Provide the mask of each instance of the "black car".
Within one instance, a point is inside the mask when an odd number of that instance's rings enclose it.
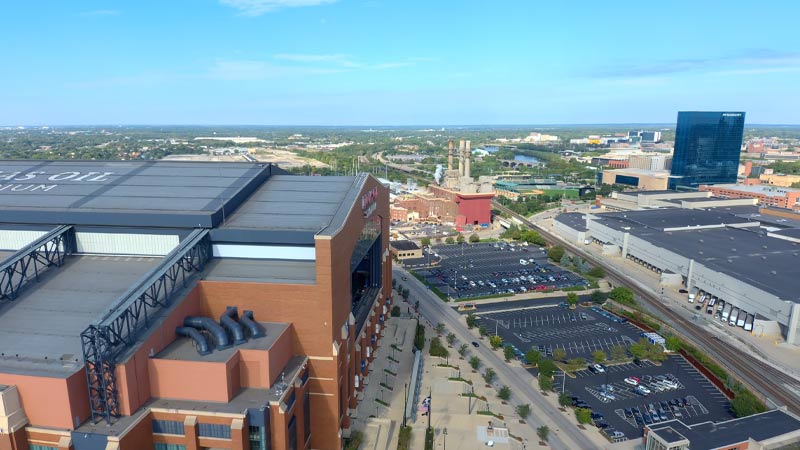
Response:
[[[476,347],[479,347],[479,343],[475,341],[471,341],[473,342],[471,343],[474,347],[478,348]]]
[[[599,373],[597,369],[592,365],[589,365],[588,368],[591,372],[596,374]]]
[[[633,360],[633,364],[640,367],[643,365],[641,360],[638,358],[634,358]]]
[[[591,417],[593,420],[597,420],[602,419],[604,418],[603,414],[595,412],[593,412],[591,413]]]

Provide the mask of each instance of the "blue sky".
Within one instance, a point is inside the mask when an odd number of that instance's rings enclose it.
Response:
[[[5,1],[0,20],[0,124],[216,124],[311,125],[524,124],[675,122],[677,110],[745,110],[748,123],[800,124],[800,34],[795,30],[800,3],[784,1],[695,0],[691,1],[391,0],[193,0],[79,1]]]

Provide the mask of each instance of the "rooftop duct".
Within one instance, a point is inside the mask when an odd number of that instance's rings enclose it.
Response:
[[[229,306],[220,318],[220,323],[232,335],[235,346],[246,342],[244,331],[241,325],[236,321],[238,318],[238,311],[236,307],[231,307]]]
[[[184,320],[184,326],[187,327],[200,328],[210,333],[214,340],[217,350],[222,350],[230,347],[231,345],[230,339],[224,329],[218,323],[211,319],[206,317],[186,317]]]
[[[205,336],[196,329],[191,327],[176,327],[176,334],[179,336],[189,337],[195,342],[197,351],[201,355],[207,355],[211,353],[208,341]]]
[[[254,321],[254,315],[252,311],[246,310],[240,318],[239,321],[247,330],[249,333],[251,338],[257,338],[265,336],[266,334],[263,329],[259,324]]]

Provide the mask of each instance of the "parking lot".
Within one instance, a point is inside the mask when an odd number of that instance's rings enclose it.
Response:
[[[458,299],[500,294],[515,294],[533,291],[544,291],[562,289],[577,286],[588,286],[588,282],[578,275],[563,269],[548,262],[546,250],[539,246],[499,243],[485,243],[433,246],[428,250],[434,259],[439,258],[438,266],[427,269],[415,270],[427,282],[449,296]]]
[[[641,438],[644,425],[677,418],[688,425],[708,421],[720,421],[732,418],[729,401],[720,391],[680,355],[672,355],[659,366],[647,361],[642,361],[641,366],[630,363],[618,366],[607,366],[604,373],[596,373],[586,370],[575,372],[575,379],[561,373],[555,377],[557,390],[568,392],[575,398],[573,402],[583,401],[595,413],[596,421],[607,426],[606,431],[621,431],[628,439]],[[636,393],[631,377],[637,378],[639,384],[648,388],[651,393],[646,395]]]
[[[625,320],[612,315],[604,316],[605,312],[597,308],[578,307],[575,311],[558,305],[553,306],[533,307],[501,311],[483,311],[482,306],[476,313],[479,325],[484,327],[492,334],[496,333],[502,337],[504,342],[509,343],[524,352],[531,348],[537,348],[544,356],[551,356],[556,348],[565,349],[568,358],[584,357],[588,360],[593,352],[600,350],[610,353],[611,348],[618,346],[629,346],[640,339],[641,330],[632,325]],[[516,306],[515,302],[507,307]]]
[[[681,356],[673,354],[660,365],[647,360],[605,365],[603,373],[586,369],[576,371],[573,377],[560,372],[555,377],[556,390],[569,392],[579,402],[592,409],[597,422],[610,434],[617,431],[629,439],[640,438],[645,424],[678,418],[688,424],[712,420],[717,421],[732,418],[729,400],[709,381]],[[517,357],[521,359],[524,352],[532,348],[537,349],[546,357],[550,357],[556,348],[565,349],[568,359],[579,357],[592,361],[592,352],[603,349],[608,355],[614,346],[627,347],[641,339],[642,330],[625,320],[598,307],[568,309],[564,304],[536,305],[532,302],[498,302],[490,305],[481,305],[473,312],[490,335],[497,333],[505,342],[514,346]],[[641,393],[635,392],[641,384]]]

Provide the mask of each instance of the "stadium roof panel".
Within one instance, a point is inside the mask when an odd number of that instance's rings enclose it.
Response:
[[[31,223],[168,227],[212,227],[220,221],[224,211],[233,211],[254,190],[268,179],[272,173],[286,173],[272,165],[256,163],[194,163],[163,161],[15,161],[0,161],[0,221],[7,223]]]

